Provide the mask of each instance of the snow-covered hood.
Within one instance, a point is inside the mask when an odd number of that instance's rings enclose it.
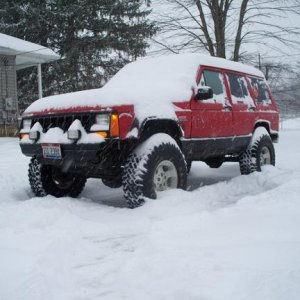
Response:
[[[140,120],[150,116],[165,117],[176,117],[174,106],[171,101],[161,101],[162,99],[153,95],[154,90],[152,88],[152,96],[146,94],[145,89],[133,89],[135,88],[125,90],[108,88],[108,85],[102,88],[82,91],[47,97],[38,100],[33,103],[25,110],[24,115],[57,113],[95,110],[99,111],[104,110],[109,110],[116,107],[126,105],[133,105],[135,114]],[[192,88],[191,90],[180,99],[184,100],[189,100],[192,94]],[[168,96],[166,91],[157,89],[155,92],[158,94]]]
[[[198,69],[200,65],[207,65],[230,69],[252,74],[258,76],[263,76],[261,72],[255,68],[223,59],[197,54],[179,54],[153,58],[145,58],[129,64],[123,68],[102,88],[46,97],[36,101],[26,109],[25,114],[30,114],[53,111],[54,110],[66,110],[80,108],[93,108],[109,107],[121,105],[134,105],[135,114],[140,119],[151,116],[176,118],[175,111],[173,103],[185,101],[189,101],[197,85],[196,78]]]

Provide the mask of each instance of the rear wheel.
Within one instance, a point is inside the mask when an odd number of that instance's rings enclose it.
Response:
[[[123,183],[124,195],[129,207],[133,208],[141,205],[144,201],[145,197],[155,199],[157,196],[157,192],[177,188],[186,189],[187,173],[186,163],[182,153],[175,141],[169,135],[160,133],[152,136],[138,147],[129,157],[124,167],[123,176]]]
[[[261,168],[265,165],[275,165],[275,150],[270,136],[265,128],[260,127],[254,132],[252,140],[247,150],[242,153],[239,159],[240,167],[241,174],[247,174],[251,173],[255,171],[261,171]]]
[[[61,197],[65,196],[76,197],[81,193],[85,185],[86,181],[86,177],[84,176],[71,173],[66,173],[61,171],[60,169],[50,165],[44,165],[39,162],[36,157],[33,157],[29,165],[29,169],[28,173],[29,181],[31,188],[33,192],[36,196],[41,197],[45,196],[48,194],[52,195],[56,197]]]
[[[275,166],[275,152],[273,144],[271,139],[269,135],[263,135],[256,141],[252,147],[251,152],[254,165],[255,165],[256,171],[261,171],[261,168],[265,165],[271,165]]]

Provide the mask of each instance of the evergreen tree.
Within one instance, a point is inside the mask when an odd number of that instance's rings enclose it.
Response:
[[[147,38],[151,37],[156,31],[155,25],[146,18],[150,12],[145,6],[145,1],[137,0],[124,1],[120,0],[34,0],[27,1],[21,0],[1,0],[2,8],[0,12],[0,31],[50,48],[58,52],[62,56],[61,60],[43,66],[43,75],[44,95],[67,92],[100,87],[125,64],[145,54],[147,46]],[[19,98],[27,104],[37,98],[36,70],[32,68],[18,73],[19,92]]]
[[[35,43],[37,43],[46,47],[51,47],[47,42],[47,36],[49,31],[46,25],[45,19],[46,7],[46,1],[38,0],[25,1],[21,0],[16,0],[12,1],[6,0],[0,0],[1,3],[0,8],[0,32]],[[21,110],[25,108],[34,100],[38,98],[37,75],[37,69],[34,67],[21,70],[17,72],[19,105]],[[47,71],[49,66],[43,66],[44,85],[45,87],[49,84]]]

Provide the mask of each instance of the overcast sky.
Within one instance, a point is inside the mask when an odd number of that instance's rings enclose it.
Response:
[[[279,42],[274,40],[267,46],[263,45],[260,40],[256,41],[253,43],[245,45],[242,50],[253,54],[255,58],[257,55],[257,62],[258,60],[258,55],[260,52],[262,58],[266,60],[282,62],[286,60],[293,63],[296,61],[300,61],[300,38],[296,37],[299,43],[298,47],[294,45],[292,46],[287,46]],[[175,10],[173,6],[165,3],[165,0],[152,0],[152,4],[153,10],[151,17],[152,18],[157,20],[161,20],[161,15],[167,15],[176,17],[180,14],[180,10]],[[266,21],[273,24],[280,25],[283,27],[296,27],[300,28],[300,17],[290,13],[286,13],[286,18],[270,18]],[[158,34],[158,36],[154,39],[160,42],[169,44],[170,45],[174,42],[180,41],[180,37],[176,36],[170,36],[166,34]],[[150,56],[156,54],[156,51],[163,48],[159,45],[153,42],[148,52]],[[204,51],[206,50],[202,50],[203,53],[208,53]],[[289,38],[291,36],[285,35]]]

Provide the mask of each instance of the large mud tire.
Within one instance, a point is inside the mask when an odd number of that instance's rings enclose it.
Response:
[[[172,166],[174,172],[176,172],[176,184],[172,183],[172,188],[186,189],[187,179],[187,169],[184,156],[175,141],[168,134],[155,134],[139,146],[137,148],[129,157],[124,167],[123,176],[123,184],[124,196],[129,207],[132,208],[139,206],[144,203],[145,198],[157,199],[157,190],[160,190],[155,183],[158,168],[163,164]],[[166,187],[167,190],[170,187]]]
[[[251,142],[247,150],[242,153],[239,158],[240,168],[241,174],[246,175],[256,171],[261,171],[262,166],[267,165],[271,165],[275,166],[275,150],[270,136],[267,131],[260,128],[259,132],[256,136]]]
[[[192,165],[192,161],[190,160],[186,160],[187,174],[189,174],[191,170]]]
[[[47,195],[52,195],[56,197],[61,197],[65,196],[76,197],[81,193],[84,188],[86,181],[86,177],[81,175],[74,174],[68,173],[63,173],[58,169],[53,166],[49,165],[44,165],[39,162],[36,157],[33,157],[30,162],[29,166],[28,175],[30,185],[33,192],[37,197],[43,197]]]

